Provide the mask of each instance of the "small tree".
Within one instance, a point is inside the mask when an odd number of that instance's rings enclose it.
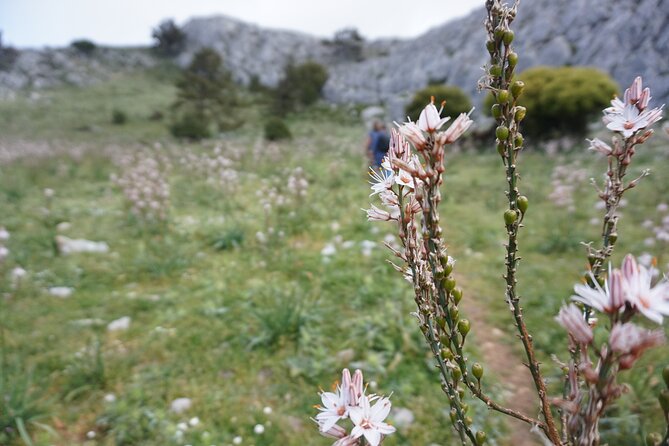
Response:
[[[605,73],[595,68],[575,67],[552,67],[542,66],[529,69],[518,75],[525,85],[523,94],[518,103],[527,108],[528,119],[523,123],[523,130],[527,135],[546,137],[566,134],[580,136],[586,133],[587,125],[607,106],[620,87]]]
[[[168,57],[173,57],[179,54],[184,49],[186,37],[182,30],[176,25],[171,18],[160,23],[152,32],[152,36],[155,41],[154,48],[161,55]]]
[[[70,46],[77,51],[83,55],[88,56],[93,54],[97,48],[96,44],[90,40],[86,39],[79,39],[71,42]]]
[[[415,93],[412,100],[405,108],[405,112],[413,121],[417,120],[426,103],[430,102],[432,97],[436,98],[434,103],[439,104],[445,100],[443,114],[446,116],[456,117],[461,113],[465,113],[471,110],[472,106],[470,99],[459,87],[455,86],[433,84]]]
[[[10,46],[5,46],[2,41],[2,32],[0,32],[0,71],[8,70],[12,67],[19,55],[19,51]]]
[[[195,134],[188,136],[194,138],[206,136],[209,132],[200,132],[203,129],[208,129],[213,123],[221,130],[228,130],[239,126],[240,122],[231,112],[238,104],[236,91],[237,87],[228,71],[224,69],[220,56],[213,49],[205,48],[196,53],[191,63],[177,83],[178,92],[176,101],[173,107],[177,116],[171,127],[174,135],[179,136],[174,129],[197,128],[200,136]],[[195,125],[196,120],[200,123]]]
[[[328,74],[325,67],[315,62],[307,62],[300,65],[289,64],[286,68],[284,76],[277,87],[274,92],[273,105],[274,112],[279,113],[294,111],[302,106],[307,106],[316,102],[320,97],[324,85],[328,78]]]

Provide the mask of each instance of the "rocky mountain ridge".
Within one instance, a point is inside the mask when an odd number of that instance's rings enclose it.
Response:
[[[483,96],[476,94],[477,84],[487,59],[483,26],[484,12],[481,8],[464,17],[434,28],[414,39],[364,41],[351,36],[335,39],[322,39],[297,32],[269,29],[223,16],[193,18],[182,27],[188,39],[186,48],[176,61],[185,66],[196,51],[203,47],[211,47],[221,54],[225,63],[238,81],[246,84],[255,78],[267,86],[276,86],[287,63],[314,60],[327,66],[330,75],[324,90],[325,99],[334,103],[385,104],[396,117],[413,91],[423,87],[430,82],[442,82],[457,85],[469,92],[478,104]],[[643,75],[658,102],[669,102],[669,2],[662,0],[534,0],[521,2],[515,26],[517,51],[520,55],[519,69],[537,65],[575,65],[594,66],[610,73],[623,88],[637,75]],[[0,72],[0,88],[14,88],[29,85],[40,86],[33,82],[17,82],[7,85],[14,69],[8,73]],[[153,62],[147,54],[135,58],[135,67],[150,66]],[[21,53],[17,65],[27,71]],[[41,81],[50,86],[52,81]]]

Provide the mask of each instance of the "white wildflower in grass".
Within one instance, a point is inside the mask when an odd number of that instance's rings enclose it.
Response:
[[[265,428],[264,425],[260,424],[256,424],[253,430],[255,434],[260,435],[264,433],[265,432]]]
[[[266,415],[271,415],[273,411],[271,407],[269,406],[265,406],[263,409],[263,413]]]
[[[388,398],[383,397],[376,400],[371,407],[369,397],[364,395],[359,399],[358,406],[350,408],[350,417],[354,425],[351,435],[354,439],[364,436],[370,446],[378,446],[384,437],[395,432],[395,428],[384,421],[390,412],[391,404]]]
[[[240,436],[237,436],[233,438],[232,442],[234,445],[238,445],[242,444],[243,440],[244,439]]]
[[[10,234],[5,227],[0,227],[0,242],[5,242],[9,240],[10,236]]]
[[[49,294],[56,297],[62,298],[66,298],[71,296],[74,291],[74,288],[70,287],[61,286],[58,286],[54,287],[50,287],[48,290]]]

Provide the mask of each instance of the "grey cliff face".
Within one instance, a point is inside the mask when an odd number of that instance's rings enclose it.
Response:
[[[268,29],[223,16],[193,18],[182,28],[187,37],[186,50],[176,59],[180,65],[185,66],[199,48],[210,47],[219,52],[228,68],[239,82],[248,84],[254,77],[267,86],[277,86],[286,64],[312,60],[328,66],[329,78],[324,89],[325,100],[335,103],[384,104],[394,118],[401,117],[402,107],[414,91],[432,82],[443,82],[456,85],[470,93],[475,103],[481,104],[484,94],[477,94],[477,82],[483,74],[481,67],[486,63],[485,36],[482,24],[486,14],[482,8],[464,17],[434,28],[414,39],[341,42],[289,31]],[[537,65],[576,65],[597,67],[610,73],[623,89],[638,75],[642,75],[646,85],[650,86],[656,103],[669,102],[669,0],[528,0],[521,3],[514,27],[520,70]],[[87,61],[73,55],[71,50],[24,51],[12,70],[0,73],[0,90],[54,85],[60,82],[84,84],[103,76],[105,67],[119,59],[126,65],[139,67],[154,64],[148,51],[132,53],[132,57],[113,56],[115,50],[108,50],[106,56]],[[54,76],[52,66],[59,66]]]

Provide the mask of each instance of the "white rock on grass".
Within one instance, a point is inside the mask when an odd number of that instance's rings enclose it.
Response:
[[[129,329],[131,322],[131,317],[125,316],[110,322],[107,326],[107,330],[111,332],[116,331],[123,331]]]
[[[71,296],[74,291],[74,288],[70,287],[62,286],[58,286],[54,287],[50,287],[48,290],[49,294],[55,297],[63,298],[67,298]]]
[[[182,398],[178,398],[172,401],[170,405],[170,410],[174,413],[179,414],[184,412],[188,410],[192,405],[192,399],[183,397]]]
[[[57,235],[56,238],[56,242],[59,252],[64,255],[79,253],[105,253],[109,252],[109,245],[105,242],[97,242],[84,239],[71,239],[65,236]]]
[[[409,427],[415,422],[415,417],[412,411],[406,408],[393,408],[392,419],[394,421],[394,425],[399,429],[404,429]]]

